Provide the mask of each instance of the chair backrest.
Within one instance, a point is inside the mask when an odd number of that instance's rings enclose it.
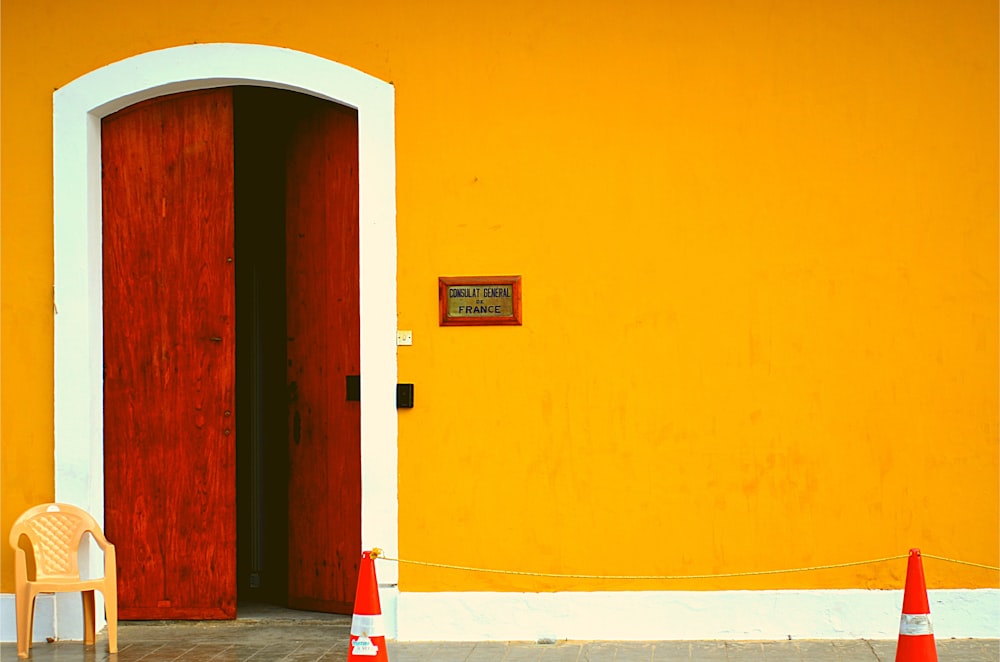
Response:
[[[84,533],[89,532],[103,540],[104,536],[95,519],[83,509],[69,504],[49,503],[33,507],[26,511],[15,521],[10,534],[10,544],[16,549],[20,547],[22,535],[28,540],[33,556],[35,576],[28,578],[34,581],[80,577],[78,559],[79,549]]]

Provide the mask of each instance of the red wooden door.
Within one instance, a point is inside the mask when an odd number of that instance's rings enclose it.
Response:
[[[236,617],[234,396],[233,131],[231,90],[222,89],[164,97],[132,106],[104,119],[102,124],[104,337],[105,386],[104,397],[105,518],[107,535],[117,546],[120,619],[217,619]]]
[[[313,98],[299,98],[292,126],[286,176],[286,257],[288,382],[290,394],[289,439],[290,478],[289,493],[289,607],[351,614],[360,560],[361,493],[360,476],[360,401],[348,399],[347,376],[360,374],[358,134],[357,111]]]

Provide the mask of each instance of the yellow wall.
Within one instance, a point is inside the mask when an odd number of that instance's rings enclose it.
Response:
[[[786,2],[405,2],[361,3],[179,0],[159,3],[2,0],[2,447],[2,536],[22,508],[52,495],[52,90],[103,65],[146,51],[193,42],[229,41],[279,45],[319,55],[395,83],[397,110],[399,327],[414,331],[414,345],[399,351],[399,380],[416,383],[416,408],[399,416],[399,543],[402,557],[474,566],[589,574],[695,574],[795,567],[898,555],[917,545],[927,553],[998,565],[998,536],[998,73],[997,4],[990,1]],[[823,587],[899,588],[906,564],[898,562],[840,570],[714,581],[620,582],[515,578],[402,567],[401,590],[701,589]],[[438,328],[437,276],[510,274],[524,278],[524,325],[519,328]],[[930,587],[997,586],[997,573],[927,560]],[[12,591],[11,554],[4,542],[2,591]]]

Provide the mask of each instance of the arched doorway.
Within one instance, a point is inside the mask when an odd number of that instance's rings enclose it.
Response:
[[[177,93],[137,103],[102,119],[105,531],[118,547],[120,616],[124,619],[234,618],[238,600],[350,614],[360,558],[360,405],[348,386],[360,376],[357,110],[287,90],[240,86]]]
[[[175,92],[242,84],[293,90],[353,107],[358,112],[361,375],[361,548],[379,546],[393,551],[396,546],[396,422],[394,400],[396,373],[395,346],[395,188],[392,87],[357,71],[318,57],[285,49],[239,44],[209,44],[180,47],[141,55],[97,70],[58,90],[54,97],[55,279],[55,405],[56,499],[81,505],[104,519],[104,459],[102,338],[103,332],[101,242],[100,119],[137,102]],[[385,584],[396,584],[395,570],[387,567],[380,577]]]

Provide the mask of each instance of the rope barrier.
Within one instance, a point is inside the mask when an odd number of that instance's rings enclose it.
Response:
[[[958,564],[970,566],[995,571],[1000,571],[1000,567],[965,561],[927,554],[921,553],[922,558],[927,558]]]
[[[373,558],[379,558],[391,562],[460,571],[535,577],[568,579],[623,580],[673,580],[726,578],[794,573],[834,569],[874,564],[909,558],[907,554],[853,562],[786,569],[690,575],[601,575],[552,573],[491,569],[397,558],[386,556],[380,548],[375,548],[372,552]],[[926,554],[921,555],[927,558],[976,567],[994,571],[1000,571],[1000,567],[992,566]]]

